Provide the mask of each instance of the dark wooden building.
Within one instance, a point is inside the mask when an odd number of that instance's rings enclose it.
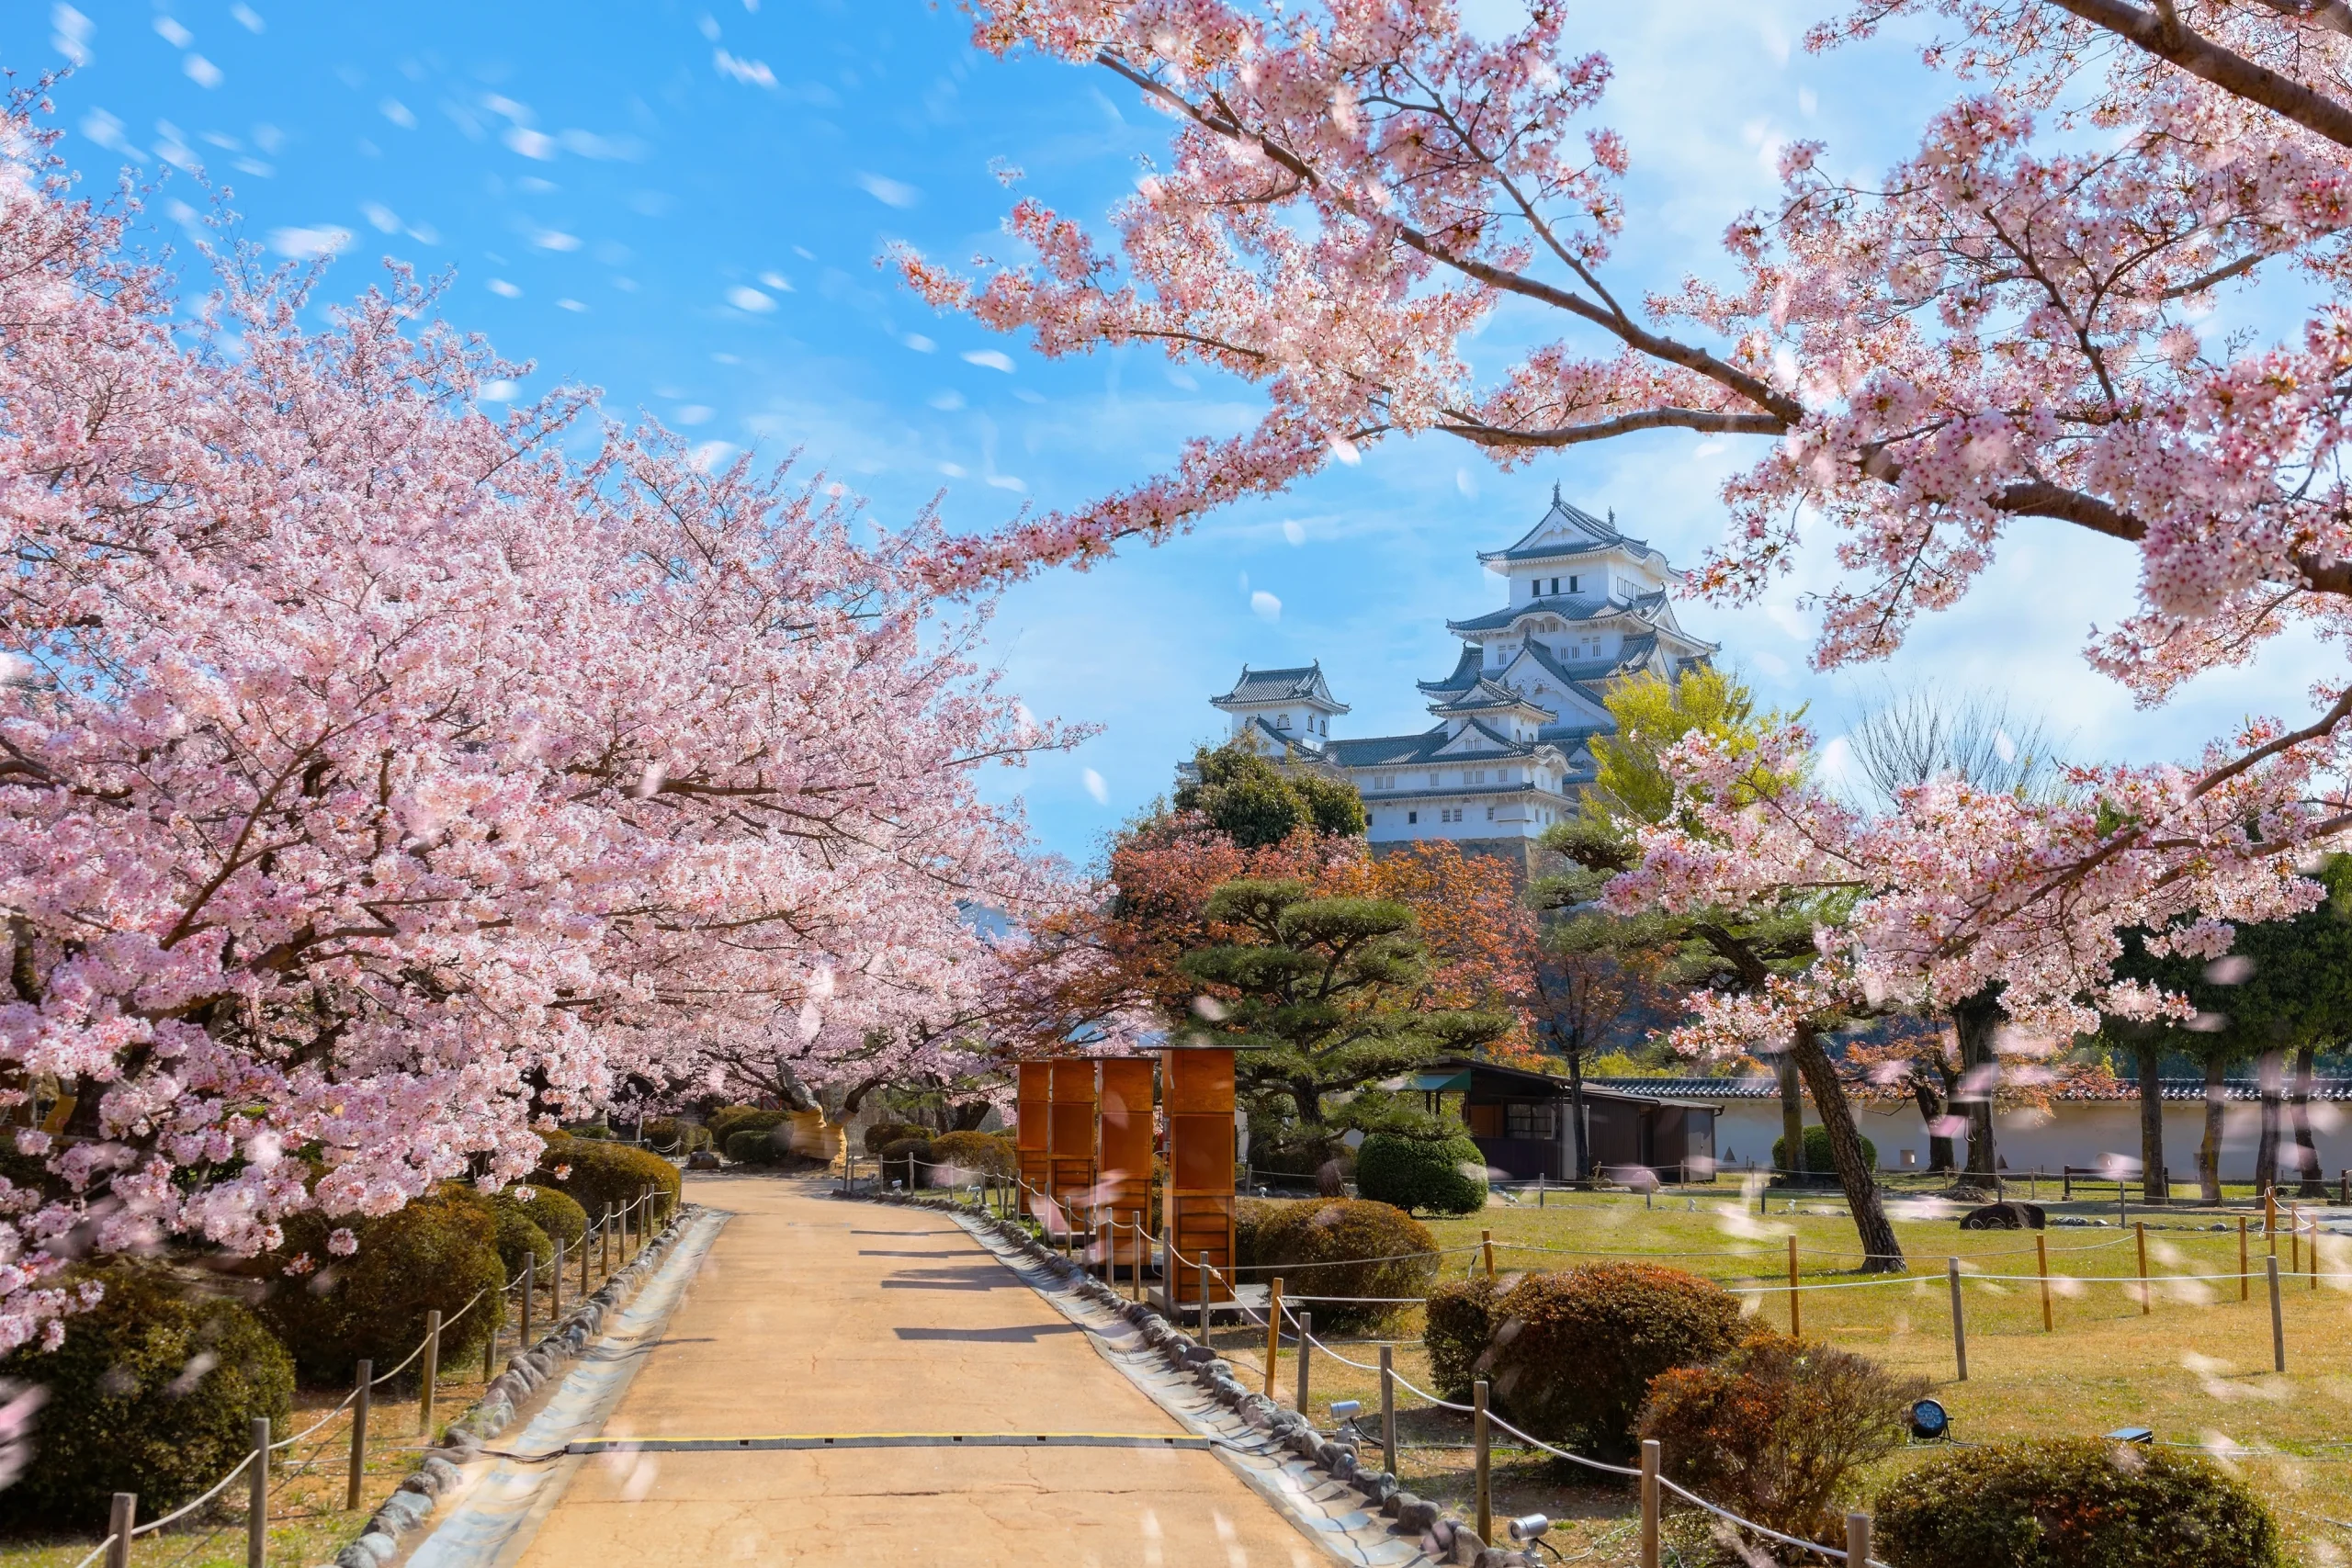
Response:
[[[1513,1179],[1574,1180],[1575,1148],[1570,1087],[1566,1077],[1463,1058],[1444,1058],[1429,1064],[1396,1086],[1419,1089],[1430,1111],[1453,1110],[1467,1126],[1488,1166]],[[1714,1106],[1706,1101],[1587,1087],[1582,1095],[1589,1154],[1596,1174],[1611,1180],[1639,1181],[1647,1174],[1669,1181],[1713,1180],[1715,1171]]]

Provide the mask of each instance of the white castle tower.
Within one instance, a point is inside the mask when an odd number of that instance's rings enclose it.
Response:
[[[1719,646],[1690,637],[1676,622],[1668,594],[1682,580],[1658,550],[1561,500],[1555,486],[1551,509],[1518,543],[1479,558],[1508,583],[1504,607],[1447,626],[1464,640],[1456,668],[1442,680],[1419,683],[1437,725],[1417,734],[1363,739],[1333,739],[1329,722],[1351,710],[1336,700],[1319,667],[1244,671],[1235,687],[1211,704],[1231,716],[1233,739],[1295,761],[1327,767],[1349,778],[1364,796],[1373,845],[1442,838],[1524,858],[1544,829],[1566,816],[1596,771],[1588,741],[1615,728],[1603,701],[1612,685],[1648,671],[1671,680],[1709,663]]]

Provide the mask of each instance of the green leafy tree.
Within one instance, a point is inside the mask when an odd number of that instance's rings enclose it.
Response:
[[[1173,797],[1177,810],[1197,812],[1245,851],[1281,843],[1303,827],[1327,836],[1363,837],[1368,826],[1362,797],[1351,784],[1304,767],[1283,767],[1248,747],[1230,744],[1216,750],[1200,749],[1193,761],[1194,778],[1180,785]]]
[[[1735,750],[1748,746],[1775,716],[1760,713],[1747,685],[1723,671],[1692,671],[1672,683],[1655,678],[1626,682],[1607,698],[1618,732],[1593,744],[1601,779],[1581,812],[1546,832],[1544,846],[1566,857],[1573,869],[1536,885],[1540,907],[1611,921],[1601,931],[1606,942],[1651,964],[1662,989],[1759,992],[1807,970],[1817,957],[1814,931],[1843,919],[1849,895],[1793,887],[1742,907],[1621,917],[1605,915],[1596,904],[1602,884],[1638,861],[1634,829],[1672,817],[1676,804],[1663,768],[1664,752],[1699,730]],[[1869,1271],[1901,1271],[1901,1247],[1887,1219],[1844,1085],[1826,1046],[1826,1036],[1849,1018],[1841,1013],[1801,1019],[1781,1062],[1785,1147],[1793,1153],[1806,1146],[1798,1085],[1811,1093],[1836,1173],[1854,1217]],[[1759,773],[1736,787],[1759,798],[1792,782]]]
[[[2116,967],[2120,977],[2143,980],[2185,998],[2197,1011],[2187,1023],[2148,1025],[2111,1020],[2105,1032],[2133,1054],[2139,1067],[2143,1117],[2143,1158],[2152,1194],[2163,1170],[2159,1062],[2165,1050],[2186,1053],[2202,1066],[2207,1086],[2206,1126],[2199,1156],[2199,1190],[2205,1201],[2218,1201],[2222,1089],[2229,1066],[2250,1059],[2260,1063],[2264,1104],[2256,1182],[2276,1180],[2282,1108],[2290,1111],[2301,1196],[2324,1196],[2308,1113],[2318,1051],[2352,1038],[2352,855],[2332,855],[2314,874],[2330,890],[2327,901],[2292,919],[2238,926],[2229,954],[2218,960],[2151,954],[2141,933],[2127,933],[2127,952]],[[2291,1096],[2282,1106],[2281,1058],[2293,1053]]]
[[[1476,1049],[1509,1032],[1512,1020],[1503,1012],[1430,1007],[1428,995],[1432,965],[1409,908],[1399,901],[1360,897],[1315,897],[1300,880],[1244,880],[1224,883],[1211,896],[1204,913],[1210,924],[1236,934],[1237,940],[1184,953],[1180,966],[1214,996],[1196,1007],[1195,1028],[1238,1047],[1237,1083],[1264,1111],[1272,1099],[1285,1096],[1299,1122],[1320,1123],[1323,1096],[1374,1083],[1440,1054]]]

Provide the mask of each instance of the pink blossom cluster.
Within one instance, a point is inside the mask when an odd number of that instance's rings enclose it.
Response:
[[[1761,593],[1826,521],[1840,573],[1823,601],[1822,666],[1886,656],[1921,615],[1956,605],[2017,526],[2072,525],[2114,540],[2113,569],[2136,580],[2137,612],[2093,635],[2085,657],[2152,705],[2202,671],[2244,661],[2298,623],[2340,643],[2352,629],[2352,490],[2345,479],[2351,387],[2352,34],[2341,6],[2115,5],[2107,0],[1875,0],[1814,33],[1816,48],[1866,36],[1896,13],[1934,12],[1957,30],[1928,53],[1968,87],[1929,118],[1917,152],[1875,175],[1837,172],[1830,148],[1787,148],[1781,198],[1727,225],[1724,277],[1642,288],[1611,273],[1623,143],[1589,122],[1610,71],[1569,43],[1566,8],[1538,0],[1520,32],[1481,40],[1446,0],[969,0],[978,45],[1002,54],[1026,47],[1115,74],[1172,119],[1172,159],[1114,214],[1116,248],[1032,201],[1007,226],[1023,254],[970,276],[902,252],[902,272],[923,295],[1062,355],[1146,341],[1263,387],[1265,419],[1243,436],[1193,443],[1172,471],[1088,506],[1035,520],[1012,550],[964,549],[946,564],[957,582],[1163,536],[1218,504],[1280,489],[1389,434],[1450,434],[1510,464],[1541,452],[1660,428],[1755,440],[1752,460],[1724,488],[1732,526],[1698,581],[1730,598]],[[1824,926],[1820,998],[1880,991],[1942,1006],[1999,980],[2021,1031],[2069,1032],[2099,1009],[2170,1007],[2110,981],[2117,928],[2143,924],[2202,950],[2226,940],[2227,921],[2285,914],[2313,898],[2293,864],[2346,830],[2346,682],[2325,682],[2310,723],[2255,718],[2178,767],[2086,770],[2055,805],[1929,784],[1873,821],[1806,787],[1649,835],[1647,862],[1618,892],[1684,908],[1818,894],[1853,910]],[[2212,329],[2217,300],[2276,275],[2310,300],[2298,327],[2271,340]],[[1474,377],[1460,342],[1504,301],[1557,322],[1514,366]],[[1751,1002],[1713,1001],[1724,1043],[1757,1025]],[[1693,798],[1730,760],[1685,755]]]
[[[624,1086],[699,1087],[758,1049],[811,1088],[876,1066],[911,1073],[968,1061],[999,965],[975,909],[1026,917],[1068,897],[1053,868],[1027,855],[1019,816],[978,799],[975,771],[1067,742],[974,670],[968,649],[985,614],[936,599],[926,577],[946,541],[934,518],[883,529],[824,486],[736,465],[709,473],[662,432],[596,428],[572,389],[502,414],[478,394],[516,368],[429,318],[430,298],[401,276],[306,331],[311,276],[268,272],[249,251],[220,255],[220,289],[192,320],[175,317],[164,276],[125,252],[122,215],[74,199],[21,100],[0,149],[0,523],[9,539],[0,716],[0,885],[9,987],[0,1000],[0,1117],[45,1181],[0,1184],[0,1349],[46,1335],[82,1300],[54,1279],[64,1260],[191,1238],[244,1254],[276,1247],[289,1212],[381,1215],[449,1179],[513,1181],[536,1164],[539,1128],[599,1109]]]

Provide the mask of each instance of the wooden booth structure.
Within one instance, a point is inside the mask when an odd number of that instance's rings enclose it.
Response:
[[[1043,1059],[1020,1061],[1017,1066],[1016,1124],[1017,1177],[1025,1187],[1041,1191],[1049,1190],[1048,1144],[1050,1125],[1050,1089],[1052,1062]]]
[[[1154,1108],[1155,1061],[1149,1056],[1102,1057],[1096,1060],[1098,1202],[1114,1228],[1111,1264],[1134,1271],[1148,1261],[1148,1247],[1135,1227],[1149,1233],[1152,1171],[1155,1153]]]
[[[1419,1089],[1431,1111],[1439,1110],[1449,1095],[1488,1166],[1511,1180],[1577,1180],[1575,1168],[1574,1100],[1566,1078],[1465,1058],[1445,1058],[1429,1063],[1398,1086]],[[1587,1086],[1582,1090],[1587,1151],[1594,1176],[1618,1181],[1638,1181],[1652,1176],[1676,1182],[1713,1180],[1715,1169],[1715,1107],[1701,1100]]]
[[[1234,1051],[1227,1045],[1170,1043],[1160,1051],[1167,1171],[1162,1201],[1162,1276],[1170,1300],[1190,1305],[1202,1298],[1197,1267],[1204,1258],[1216,1272],[1208,1277],[1207,1298],[1213,1303],[1231,1301],[1235,1258],[1236,1147]]]
[[[1083,1223],[1082,1213],[1090,1202],[1097,1171],[1096,1086],[1095,1063],[1089,1058],[1055,1058],[1050,1066],[1046,1190],[1064,1217],[1063,1224]]]

